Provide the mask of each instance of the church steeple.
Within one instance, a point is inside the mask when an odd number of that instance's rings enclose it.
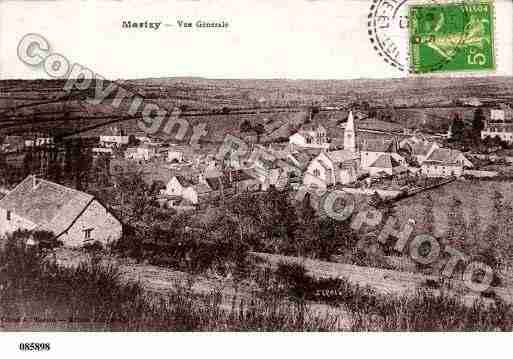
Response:
[[[344,135],[344,149],[353,152],[351,153],[356,153],[358,152],[357,139],[357,127],[353,116],[352,111],[350,111],[348,117],[345,128]]]

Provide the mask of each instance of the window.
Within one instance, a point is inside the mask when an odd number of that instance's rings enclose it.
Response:
[[[85,240],[90,240],[91,238],[91,234],[93,230],[93,228],[89,228],[84,230],[84,236]]]
[[[320,170],[316,168],[313,172],[314,176],[319,177],[320,177]]]
[[[8,210],[6,214],[6,218],[8,222],[9,221],[11,220],[11,211]]]

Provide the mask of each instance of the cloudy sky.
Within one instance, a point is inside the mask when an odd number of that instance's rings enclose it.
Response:
[[[0,1],[0,78],[48,78],[41,68],[32,68],[22,63],[16,56],[17,43],[26,33],[39,33],[49,40],[52,51],[65,55],[69,60],[87,66],[107,78],[131,78],[181,76],[198,76],[214,78],[300,78],[323,79],[372,78],[400,77],[405,75],[384,62],[371,48],[367,33],[367,17],[371,2],[366,0],[171,0],[102,1],[82,0],[60,1]],[[509,0],[497,0],[496,46],[498,50],[498,75],[513,75],[513,21],[513,3]],[[198,29],[180,30],[176,22],[180,20],[228,21],[229,29],[211,31]],[[163,22],[174,26],[162,26],[157,30],[121,29],[122,20]]]

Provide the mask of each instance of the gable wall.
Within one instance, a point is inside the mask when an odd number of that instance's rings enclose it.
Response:
[[[79,217],[67,232],[61,235],[58,239],[62,241],[66,247],[80,247],[86,244],[84,230],[88,228],[92,228],[91,237],[93,240],[97,240],[104,244],[111,242],[120,238],[122,234],[122,224],[95,199]]]

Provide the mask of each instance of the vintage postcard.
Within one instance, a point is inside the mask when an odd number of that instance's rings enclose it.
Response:
[[[57,340],[44,334],[68,332],[240,332],[491,332],[513,330],[513,3],[509,0],[450,1],[444,0],[266,0],[42,1],[0,1],[0,328],[6,337],[14,332],[28,332],[26,339],[17,339],[11,353],[38,352],[57,353]]]

